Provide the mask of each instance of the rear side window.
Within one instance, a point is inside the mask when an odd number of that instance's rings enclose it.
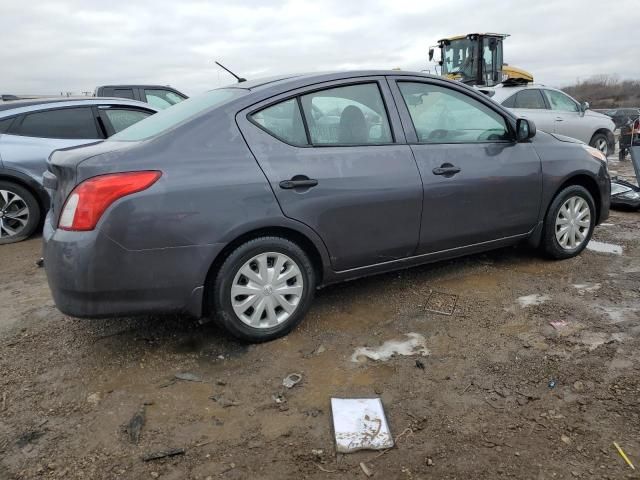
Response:
[[[546,109],[546,105],[543,98],[541,91],[538,89],[526,89],[518,92],[516,96],[515,104],[515,108],[528,109]]]
[[[5,133],[8,131],[11,125],[16,117],[11,117],[13,118],[1,119],[0,120],[0,134]]]
[[[245,94],[247,90],[231,88],[213,90],[200,95],[195,96],[177,104],[173,107],[159,112],[151,116],[112,136],[110,140],[123,141],[140,141],[153,137],[162,133],[197,116],[199,114],[232,98]]]
[[[171,106],[184,100],[185,98],[171,91],[166,90],[162,89],[144,89],[145,94],[147,103],[159,109],[165,109]]]
[[[112,127],[114,132],[117,133],[148,117],[152,113],[138,110],[114,108],[105,109],[101,111],[107,118]]]
[[[304,126],[301,114],[297,100],[294,98],[271,106],[251,115],[251,119],[258,125],[272,135],[287,143],[299,146],[303,146],[308,145]]]
[[[103,89],[102,95],[109,97],[116,97],[121,98],[134,99],[134,94],[133,89],[129,88],[117,88],[109,87]]]
[[[309,130],[311,143],[315,145],[356,145],[393,143],[393,139],[385,106],[377,83],[369,83],[334,88],[318,91],[301,97],[305,117]]]
[[[98,139],[103,137],[98,132],[94,119],[93,113],[91,108],[69,108],[44,111],[26,114],[21,124],[18,128],[15,133],[19,135],[46,138],[73,139]]]

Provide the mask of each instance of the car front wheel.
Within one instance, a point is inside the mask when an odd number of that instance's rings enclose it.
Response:
[[[567,187],[557,194],[550,206],[546,216],[544,225],[542,247],[546,254],[555,259],[564,259],[576,256],[586,247],[592,235],[596,220],[596,210],[592,196],[584,187],[577,185]]]
[[[252,342],[264,342],[286,335],[303,319],[313,299],[316,284],[314,268],[307,254],[296,244],[286,239],[278,237],[261,237],[249,241],[235,249],[227,258],[220,268],[213,285],[213,307],[220,323],[233,335],[242,340]]]
[[[26,239],[35,231],[40,221],[41,214],[39,205],[35,197],[25,188],[15,183],[6,181],[0,181],[0,245],[5,244],[18,242]]]
[[[606,135],[601,133],[596,133],[592,138],[590,142],[590,146],[597,149],[605,155],[606,158],[611,152],[610,151],[608,139]]]

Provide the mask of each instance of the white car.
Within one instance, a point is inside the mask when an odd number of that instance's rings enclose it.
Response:
[[[613,133],[615,125],[611,118],[603,114],[590,110],[587,102],[580,103],[562,91],[541,85],[530,84],[526,86],[509,87],[501,86],[493,88],[480,88],[483,92],[487,94],[494,100],[511,110],[520,117],[533,120],[537,128],[548,133],[553,133],[575,138],[601,151],[606,156],[614,153],[615,145],[615,138]]]

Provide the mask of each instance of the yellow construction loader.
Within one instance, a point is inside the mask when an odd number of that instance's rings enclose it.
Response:
[[[494,33],[473,33],[465,35],[456,36],[439,40],[437,46],[429,48],[429,60],[434,61],[434,48],[440,48],[440,58],[437,63],[441,66],[441,75],[447,78],[460,81],[469,85],[484,86],[492,86],[502,83],[507,85],[528,83],[533,81],[533,75],[519,68],[508,65],[503,60],[503,41],[510,35]]]

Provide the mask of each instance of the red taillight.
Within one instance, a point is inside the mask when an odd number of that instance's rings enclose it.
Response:
[[[636,120],[634,123],[634,131],[639,134],[640,134],[640,120]]]
[[[137,171],[102,175],[88,179],[76,186],[67,199],[63,208],[58,227],[64,230],[84,231],[93,230],[104,212],[113,202],[125,196],[147,189],[157,181],[163,173],[159,171]]]

